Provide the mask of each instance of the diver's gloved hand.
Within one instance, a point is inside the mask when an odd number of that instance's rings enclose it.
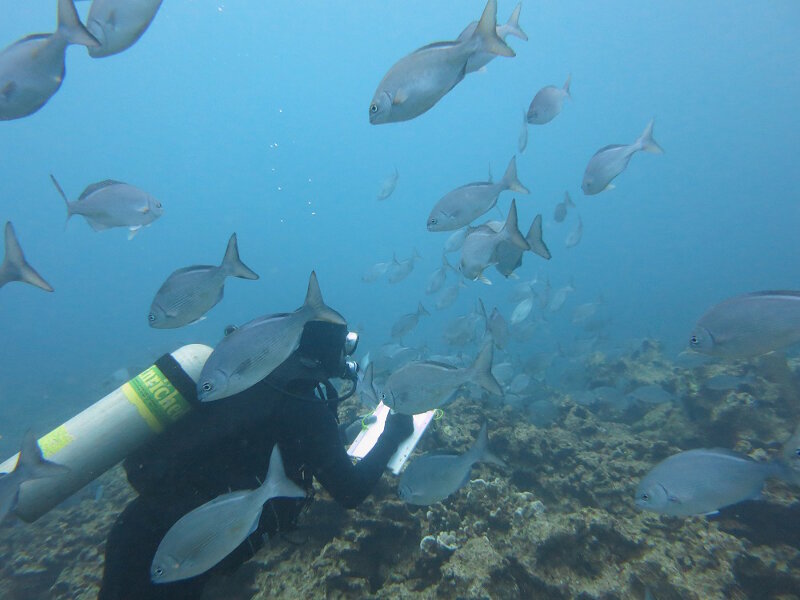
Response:
[[[385,437],[399,445],[399,444],[413,433],[414,429],[412,416],[391,411],[387,416],[383,432],[381,437]]]

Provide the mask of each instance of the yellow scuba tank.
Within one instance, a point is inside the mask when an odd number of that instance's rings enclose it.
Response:
[[[74,493],[124,459],[127,455],[189,412],[196,401],[196,383],[212,348],[201,344],[190,344],[160,358],[150,367],[80,413],[39,439],[44,458],[69,468],[68,472],[58,476],[26,481],[20,488],[15,514],[25,521],[32,522]],[[0,473],[10,473],[16,465],[19,453],[0,464]]]

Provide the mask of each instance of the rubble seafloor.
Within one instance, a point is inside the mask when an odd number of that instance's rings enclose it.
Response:
[[[673,453],[695,447],[728,447],[763,461],[777,456],[800,418],[799,361],[770,356],[746,367],[754,377],[739,389],[719,391],[704,389],[701,380],[717,373],[739,373],[745,366],[708,365],[692,370],[679,368],[663,356],[657,344],[646,342],[635,351],[613,359],[595,352],[585,366],[588,387],[611,384],[623,377],[628,382],[659,385],[679,399],[669,403],[631,405],[620,411],[580,404],[569,393],[547,390],[557,410],[549,426],[533,426],[524,410],[461,397],[449,405],[419,443],[422,451],[463,452],[473,441],[482,422],[488,421],[491,448],[508,466],[477,464],[470,484],[443,502],[425,508],[406,505],[396,495],[397,480],[386,474],[375,491],[357,510],[343,510],[320,489],[297,531],[276,537],[233,574],[216,578],[207,588],[203,598],[218,600],[277,598],[448,598],[712,599],[747,598],[800,599],[800,489],[778,481],[768,481],[763,498],[724,509],[717,516],[682,519],[641,512],[632,504],[636,483],[652,466]],[[70,502],[29,525],[10,519],[0,527],[0,597],[8,600],[44,598],[77,600],[96,597],[102,572],[104,540],[117,514],[133,496],[119,466],[101,478],[103,492]],[[356,417],[359,405],[353,399],[340,407],[346,416]]]

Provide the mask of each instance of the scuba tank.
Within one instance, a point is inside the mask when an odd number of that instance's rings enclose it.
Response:
[[[147,369],[38,440],[44,458],[69,468],[68,472],[57,476],[27,481],[21,485],[15,512],[23,521],[32,522],[117,464],[133,451],[189,412],[196,403],[196,383],[212,348],[201,344],[189,344],[163,356]],[[13,472],[19,453],[0,464],[0,473]]]

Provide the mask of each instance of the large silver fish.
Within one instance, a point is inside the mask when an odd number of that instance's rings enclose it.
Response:
[[[500,181],[496,183],[490,181],[471,183],[452,190],[439,200],[430,213],[427,222],[427,229],[432,232],[451,231],[464,227],[494,207],[500,194],[504,191],[511,190],[526,194],[530,191],[517,179],[516,156],[510,160],[504,175]]]
[[[431,108],[456,85],[464,78],[469,58],[476,53],[483,52],[506,56],[515,56],[514,52],[496,34],[496,0],[488,0],[482,16],[473,34],[463,41],[433,43],[419,49],[398,61],[386,74],[378,85],[369,107],[369,119],[371,124],[378,124],[403,121],[415,118]]]
[[[47,477],[53,477],[69,472],[68,468],[44,459],[36,437],[32,432],[28,431],[23,438],[21,448],[15,468],[11,473],[0,475],[0,524],[9,513],[13,511],[17,503],[20,486],[27,481]]]
[[[377,200],[384,200],[391,196],[395,189],[399,178],[399,172],[396,167],[393,173],[386,178],[381,184],[381,187],[377,195]]]
[[[183,327],[200,319],[223,298],[225,279],[229,276],[252,280],[259,279],[258,275],[250,269],[240,260],[235,232],[229,240],[221,266],[199,265],[191,266],[174,271],[160,287],[151,305],[148,319],[150,327],[162,329]]]
[[[265,481],[256,489],[231,492],[219,496],[184,515],[170,528],[160,543],[153,559],[150,570],[151,581],[160,584],[182,580],[202,574],[217,564],[241,544],[257,527],[264,504],[271,499],[281,497],[300,498],[305,496],[305,490],[287,478],[277,443],[273,448]]]
[[[147,29],[155,16],[163,0],[93,0],[87,19],[87,28],[100,43],[98,47],[89,47],[89,54],[95,58],[106,57],[124,51],[135,43]]]
[[[488,450],[488,436],[486,424],[484,423],[473,446],[462,455],[425,455],[410,462],[401,476],[398,489],[399,497],[404,501],[410,504],[424,506],[442,501],[466,485],[473,465],[478,462],[488,462],[504,467],[505,463]]]
[[[464,284],[463,279],[459,279],[459,282],[445,288],[436,300],[435,306],[437,310],[442,310],[448,308],[454,304],[457,299],[461,289],[468,287]]]
[[[641,135],[633,144],[627,145],[612,144],[599,149],[590,160],[583,175],[582,188],[584,194],[589,195],[597,194],[605,190],[613,189],[612,180],[625,170],[632,156],[637,152],[642,151],[656,154],[660,154],[664,151],[653,138],[653,120],[651,120]]]
[[[29,115],[40,109],[58,90],[65,76],[65,52],[68,45],[78,44],[90,47],[98,46],[99,42],[86,29],[81,23],[72,0],[58,0],[58,23],[56,31],[51,34],[33,34],[19,40],[0,52],[0,120],[18,119]]]
[[[420,317],[425,316],[430,316],[430,314],[419,301],[417,310],[415,312],[402,315],[393,325],[391,329],[391,337],[394,338],[401,339],[416,328]]]
[[[527,122],[531,124],[546,124],[556,117],[561,112],[564,100],[571,97],[570,92],[571,75],[568,76],[564,84],[561,88],[549,84],[538,91],[531,102],[527,114]]]
[[[84,217],[94,231],[100,231],[115,227],[125,227],[129,229],[128,240],[132,239],[141,228],[151,224],[163,214],[163,208],[160,202],[149,194],[129,184],[113,180],[107,180],[91,184],[84,190],[78,200],[71,203],[52,173],[51,180],[64,201],[67,209],[67,221],[76,214]]]
[[[521,3],[518,3],[512,12],[508,20],[505,24],[496,26],[496,33],[499,38],[505,41],[508,35],[512,35],[524,41],[528,41],[528,37],[519,24],[519,16],[521,9]],[[480,70],[498,55],[492,52],[476,52],[468,58],[466,69],[466,74]],[[474,35],[475,30],[478,25],[478,21],[473,21],[464,29],[458,37],[456,41],[465,41]]]
[[[575,208],[575,205],[571,199],[569,194],[566,190],[565,192],[563,201],[557,204],[554,210],[554,220],[557,222],[563,222],[567,214],[569,208]]]
[[[415,361],[407,364],[392,373],[387,380],[382,391],[384,403],[399,413],[410,414],[418,414],[444,405],[454,398],[462,387],[468,383],[475,383],[490,393],[502,397],[502,389],[491,373],[493,346],[491,339],[487,339],[473,364],[466,368],[458,368],[441,363],[429,361]]]
[[[402,261],[397,259],[396,255],[393,254],[393,259],[391,263],[388,267],[388,283],[398,283],[403,280],[413,271],[416,261],[421,258],[416,248],[414,248],[411,257]]]
[[[498,247],[496,253],[497,262],[495,265],[496,270],[506,277],[510,277],[515,270],[521,266],[524,250],[510,242],[503,242]],[[542,217],[539,213],[533,220],[525,238],[530,247],[530,252],[538,255],[546,260],[550,260],[551,254],[543,239],[542,228]],[[499,222],[493,221],[488,225],[498,232],[503,225]]]
[[[446,281],[447,271],[451,270],[455,271],[448,261],[445,254],[442,255],[442,266],[432,273],[429,277],[425,292],[427,294],[432,294],[438,292],[443,286]]]
[[[16,236],[13,226],[11,222],[5,223],[5,252],[3,261],[0,265],[0,288],[13,281],[17,281],[27,283],[49,292],[54,290],[36,271],[26,260],[21,247]]]
[[[755,292],[730,298],[712,307],[698,321],[689,339],[689,347],[698,352],[724,358],[737,359],[753,357],[775,350],[781,349],[800,342],[800,291],[783,290]]]
[[[199,400],[206,402],[225,398],[247,389],[267,376],[290,356],[298,347],[306,323],[310,321],[321,321],[339,324],[347,323],[343,317],[324,303],[317,280],[316,274],[312,271],[304,304],[292,313],[281,313],[263,316],[247,323],[224,337],[211,354],[202,369],[197,386]]]
[[[744,455],[722,449],[696,449],[679,453],[669,457],[652,469],[642,480],[637,488],[635,503],[641,509],[672,516],[682,517],[715,513],[720,509],[740,502],[759,498],[765,482],[769,478],[777,478],[800,485],[800,471],[783,461],[757,462]],[[797,435],[788,442],[797,450]]]
[[[510,243],[524,250],[529,250],[530,246],[519,230],[517,223],[517,213],[515,201],[513,199],[505,224],[499,232],[495,232],[489,225],[483,225],[474,229],[467,235],[461,250],[460,270],[464,277],[471,280],[479,280],[490,285],[491,283],[482,272],[490,265],[497,264],[499,258],[497,252],[498,247],[504,243]]]

